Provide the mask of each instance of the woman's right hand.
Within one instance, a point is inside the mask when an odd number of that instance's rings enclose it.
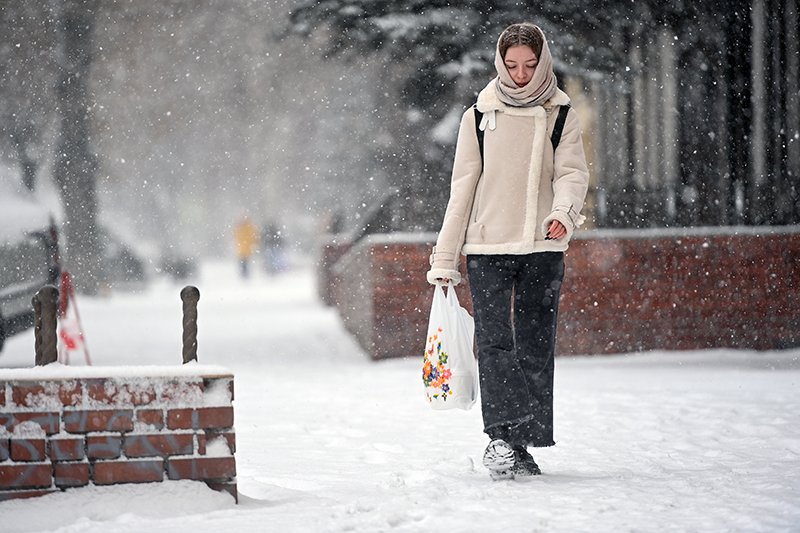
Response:
[[[426,279],[431,285],[447,284],[451,283],[454,285],[459,285],[461,278],[459,271],[445,268],[430,269],[426,274]]]

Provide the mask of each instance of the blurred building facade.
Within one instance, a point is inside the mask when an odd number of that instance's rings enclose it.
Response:
[[[590,96],[591,128],[587,128],[594,177],[599,185],[592,190],[595,224],[601,227],[624,227],[724,225],[784,225],[800,223],[800,38],[797,0],[749,0],[721,3],[703,2],[687,17],[674,16],[655,20],[645,3],[637,4],[641,17],[631,17],[610,41],[617,43],[618,68],[597,77],[577,76]]]

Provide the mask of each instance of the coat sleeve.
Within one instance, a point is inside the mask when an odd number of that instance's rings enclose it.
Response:
[[[437,278],[450,278],[456,284],[460,282],[461,277],[458,268],[460,253],[463,244],[477,184],[482,172],[482,161],[476,133],[474,111],[470,108],[463,114],[460,124],[451,179],[450,196],[437,242],[430,257],[431,268],[427,274],[428,281],[433,284]]]
[[[585,217],[580,214],[588,190],[589,174],[583,146],[581,128],[577,113],[571,108],[567,115],[561,139],[554,155],[553,203],[551,213],[543,220],[542,229],[545,234],[552,221],[557,220],[563,224],[567,230],[566,241],[571,238],[575,228],[579,226],[585,221]]]

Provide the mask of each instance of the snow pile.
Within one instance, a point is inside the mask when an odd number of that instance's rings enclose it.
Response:
[[[163,353],[152,353],[142,357],[135,349],[135,340],[128,338],[134,344],[127,347],[134,350],[122,358],[127,361],[129,365],[118,365],[119,359],[110,358],[106,355],[107,366],[67,366],[57,362],[44,366],[33,366],[33,355],[18,362],[24,368],[0,368],[0,379],[9,381],[18,380],[30,380],[34,381],[54,379],[105,378],[118,378],[117,381],[151,377],[173,377],[218,376],[231,375],[231,370],[219,365],[202,365],[192,362],[182,365],[177,363],[174,358],[165,361],[158,366],[158,359],[163,357]],[[119,330],[120,326],[111,326],[115,321],[109,321],[109,334]],[[136,360],[148,361],[152,364],[135,365]],[[0,361],[5,365],[5,353]],[[32,345],[27,349],[32,353]]]
[[[214,439],[209,441],[206,446],[206,450],[205,456],[210,457],[228,457],[232,455],[229,447],[225,439],[221,437]]]
[[[186,481],[170,481],[161,483],[114,485],[105,487],[91,486],[70,490],[33,500],[12,500],[0,504],[4,517],[4,532],[65,531],[75,532],[86,531],[147,531],[158,531],[162,523],[174,523],[177,531],[183,531],[179,526],[181,520],[191,516],[204,515],[211,521],[221,511],[234,509],[235,503],[228,494],[213,491],[200,482]],[[200,527],[197,531],[210,531],[207,527]]]
[[[41,439],[46,437],[46,433],[38,423],[31,421],[26,421],[17,425],[14,429],[12,436],[18,439]]]
[[[228,382],[223,380],[214,380],[205,390],[201,398],[203,407],[227,406],[231,405],[232,397],[230,388],[228,386]]]

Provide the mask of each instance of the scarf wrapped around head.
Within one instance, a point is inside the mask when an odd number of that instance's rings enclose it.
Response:
[[[496,50],[495,65],[498,75],[495,79],[496,92],[499,99],[505,104],[516,107],[532,107],[541,105],[553,96],[557,88],[557,80],[553,68],[553,62],[547,41],[541,29],[537,25],[536,28],[542,36],[542,50],[532,79],[524,87],[517,87],[506,67],[500,52],[499,41]]]

